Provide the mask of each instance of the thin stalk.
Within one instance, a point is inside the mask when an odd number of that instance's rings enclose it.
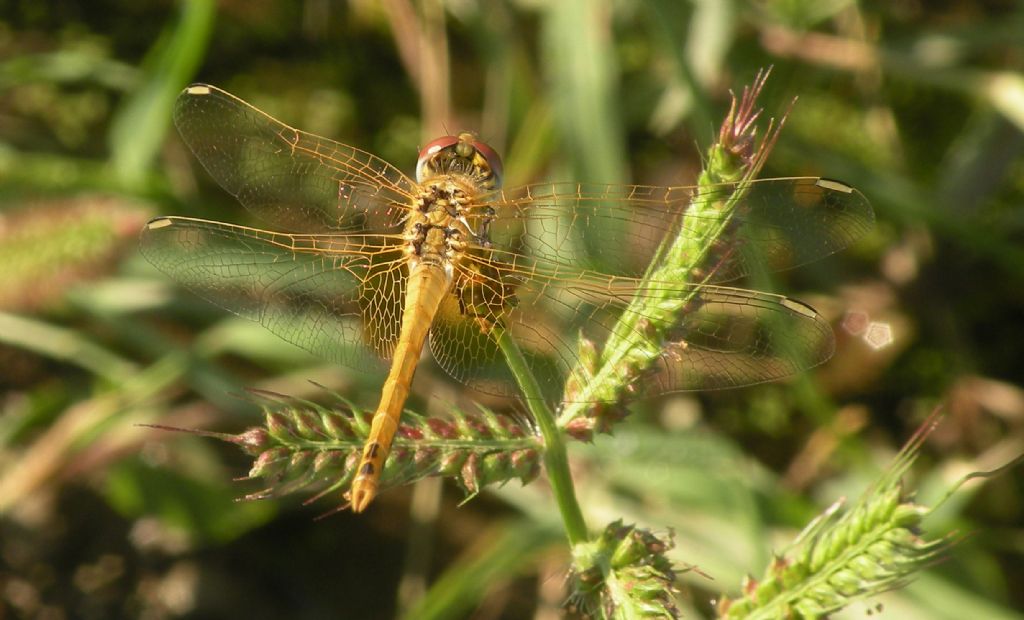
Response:
[[[588,531],[583,515],[576,497],[569,467],[565,440],[556,423],[555,415],[543,398],[542,392],[521,351],[507,331],[499,330],[497,342],[521,391],[532,414],[538,425],[545,444],[544,455],[545,469],[563,520],[569,541],[574,545],[588,540]]]

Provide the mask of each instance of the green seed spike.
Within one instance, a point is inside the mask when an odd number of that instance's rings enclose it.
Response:
[[[773,560],[762,580],[745,580],[738,599],[722,599],[717,606],[719,618],[822,618],[855,600],[872,596],[897,586],[946,550],[953,541],[950,535],[927,541],[916,532],[929,509],[904,500],[900,478],[914,461],[925,438],[935,427],[935,419],[929,419],[918,433],[910,440],[878,483],[844,513],[840,503],[835,504],[808,525],[787,553]]]

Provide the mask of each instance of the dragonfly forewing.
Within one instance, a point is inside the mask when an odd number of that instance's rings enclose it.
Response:
[[[505,190],[492,200],[497,214],[492,235],[495,244],[505,251],[504,260],[515,261],[515,254],[526,254],[532,259],[589,268],[611,275],[641,277],[655,259],[663,241],[683,237],[693,242],[695,263],[700,261],[699,251],[713,244],[713,252],[704,265],[704,283],[728,283],[751,273],[753,263],[774,272],[810,263],[845,249],[873,227],[874,214],[864,195],[843,183],[810,177],[754,180],[741,184],[723,184],[700,188],[693,186],[648,186],[546,183]]]
[[[283,231],[318,233],[330,230],[398,231],[402,212],[415,194],[414,182],[392,165],[362,150],[292,128],[229,93],[208,85],[195,85],[185,90],[178,99],[174,112],[174,121],[183,139],[212,177],[225,189],[259,218]]]

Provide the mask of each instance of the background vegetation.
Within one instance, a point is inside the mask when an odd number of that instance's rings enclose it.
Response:
[[[838,354],[811,376],[792,383],[639,402],[613,436],[570,446],[582,503],[593,528],[617,518],[676,533],[675,561],[702,569],[682,575],[680,601],[689,617],[705,617],[719,593],[737,593],[742,574],[758,573],[807,521],[839,496],[858,496],[927,414],[942,405],[948,418],[927,444],[912,477],[921,504],[932,504],[963,474],[1004,464],[1024,449],[1024,158],[1024,9],[1013,1],[675,0],[637,1],[304,0],[142,2],[5,0],[0,9],[0,562],[0,616],[64,617],[519,618],[557,616],[565,600],[566,547],[543,482],[488,491],[462,506],[456,489],[430,482],[386,492],[370,513],[313,520],[339,500],[234,502],[254,486],[233,480],[249,467],[237,450],[206,439],[157,433],[134,425],[148,421],[234,432],[258,422],[258,406],[236,395],[249,386],[300,396],[316,395],[310,378],[372,406],[381,381],[325,364],[182,291],[138,256],[134,243],[142,223],[155,214],[183,214],[240,222],[242,208],[211,183],[169,125],[174,96],[190,81],[217,83],[290,124],[364,148],[410,171],[418,146],[444,130],[475,129],[505,156],[508,185],[544,178],[674,184],[692,182],[729,98],[765,66],[775,66],[760,104],[777,117],[799,96],[763,176],[823,175],[855,185],[873,202],[880,220],[873,235],[845,254],[777,277],[772,287],[811,302],[837,326]],[[892,618],[1018,618],[1024,600],[1024,475],[1016,469],[983,485],[968,486],[925,522],[930,532],[967,534],[948,556],[904,589],[848,609],[847,618],[878,610]],[[465,395],[429,362],[421,367],[411,408],[434,416]],[[895,342],[881,351],[869,347],[849,319],[851,313],[893,326]]]

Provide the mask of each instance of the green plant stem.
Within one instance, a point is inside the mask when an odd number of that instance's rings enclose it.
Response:
[[[538,425],[545,444],[544,455],[545,469],[563,520],[569,541],[574,545],[588,540],[588,530],[576,497],[569,468],[566,445],[556,423],[554,414],[543,398],[541,390],[527,364],[521,351],[507,331],[498,328],[497,342],[525,398],[526,403]]]

